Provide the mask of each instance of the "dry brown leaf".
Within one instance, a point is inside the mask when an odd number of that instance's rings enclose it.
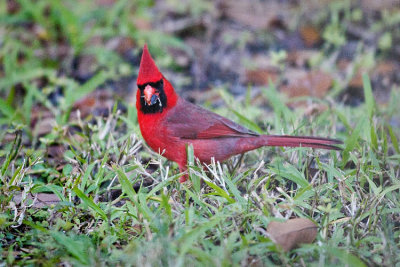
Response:
[[[281,17],[284,17],[288,12],[285,4],[280,3],[276,3],[272,1],[249,1],[245,0],[229,1],[224,0],[222,4],[223,15],[229,18],[242,24],[250,27],[254,29],[266,29],[277,20]]]
[[[38,136],[44,135],[51,132],[52,128],[56,124],[54,116],[51,111],[44,107],[40,105],[36,105],[32,107],[31,112],[31,129],[34,134]]]
[[[246,82],[255,85],[268,85],[270,81],[274,83],[278,80],[279,76],[279,69],[271,67],[269,68],[262,68],[254,70],[247,70],[246,73]]]
[[[364,71],[358,70],[353,76],[350,81],[348,85],[350,87],[354,88],[358,88],[362,89],[363,87],[362,73],[364,73]]]
[[[60,202],[60,200],[57,195],[53,194],[45,193],[40,193],[36,194],[29,194],[27,195],[25,200],[26,205],[30,205],[26,201],[31,200],[35,200],[32,207],[36,208],[40,208],[52,205],[54,205]],[[21,204],[22,198],[22,193],[13,196],[13,201],[17,203],[17,204]]]
[[[33,131],[36,136],[42,136],[51,132],[53,128],[56,124],[56,122],[55,118],[49,117],[48,118],[44,118],[38,121],[35,126],[34,131]]]
[[[348,87],[346,91],[346,97],[356,99],[362,101],[363,97],[363,81],[362,77],[364,73],[368,73],[370,77],[372,83],[374,96],[376,100],[379,104],[385,105],[390,99],[390,94],[391,88],[398,86],[400,84],[399,65],[397,62],[390,60],[379,62],[371,69],[360,67],[356,71],[352,76],[348,84]],[[340,59],[337,64],[337,68],[342,72],[346,73],[353,68],[351,61],[344,59]]]
[[[312,47],[312,46],[317,44],[321,39],[319,32],[314,26],[309,25],[307,26],[301,27],[299,31],[302,38],[304,42],[307,47]]]
[[[81,114],[81,117],[84,118],[88,116],[93,110],[96,104],[96,96],[95,92],[92,92],[92,93],[81,99],[80,99],[74,103],[73,108],[75,110],[80,110]]]
[[[96,90],[83,98],[75,102],[73,107],[73,111],[79,110],[81,118],[85,118],[90,115],[97,116],[103,116],[107,114],[109,110],[111,110],[114,104],[114,98],[113,100],[114,95],[108,90]],[[76,111],[71,114],[71,119],[76,119]]]
[[[107,49],[116,51],[118,54],[123,55],[124,55],[129,52],[134,48],[135,44],[133,39],[129,37],[125,37],[121,36],[120,37],[116,37],[112,38],[108,41],[107,40],[106,47]]]
[[[64,146],[60,144],[55,144],[47,147],[47,153],[48,157],[50,157],[59,161],[63,160],[63,158],[65,151],[66,150]]]
[[[379,104],[384,105],[390,101],[390,97],[392,88],[398,87],[400,84],[400,77],[399,70],[400,66],[396,62],[392,61],[383,61],[378,63],[375,67],[370,73],[372,84],[374,89],[373,93],[376,100]]]
[[[357,88],[361,88],[362,90],[363,84],[362,77],[362,73],[366,72],[367,71],[362,68],[359,68],[353,75],[350,80],[348,84],[348,87]],[[342,58],[337,61],[336,66],[340,72],[345,73],[349,72],[353,67],[353,65],[354,63],[350,60],[346,58]]]
[[[333,78],[328,74],[324,72],[320,71],[313,71],[309,72],[301,71],[286,71],[284,76],[288,77],[287,79],[287,84],[281,86],[280,90],[290,97],[311,96],[321,98],[325,96],[331,87],[333,82]]]
[[[397,64],[391,61],[382,61],[384,62],[379,62],[376,66],[374,72],[374,74],[382,75],[386,75],[393,72],[396,72],[399,67],[400,66],[396,65]]]
[[[267,232],[275,243],[280,245],[285,252],[289,251],[294,248],[299,246],[301,244],[306,244],[311,243],[315,240],[317,233],[317,227],[311,220],[304,218],[297,218],[291,219],[285,222],[275,222],[277,221],[270,222],[267,228]]]

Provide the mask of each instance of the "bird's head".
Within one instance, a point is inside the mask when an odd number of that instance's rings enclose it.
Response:
[[[171,107],[175,105],[177,100],[177,96],[172,86],[166,78],[162,75],[151,56],[148,50],[147,45],[144,45],[137,81],[138,90],[137,93],[137,107],[144,113],[160,113],[167,108]]]

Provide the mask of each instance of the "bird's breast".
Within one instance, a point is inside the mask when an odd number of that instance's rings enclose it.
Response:
[[[177,137],[176,137],[170,132],[168,127],[164,124],[165,120],[165,117],[157,116],[150,116],[147,114],[142,117],[139,117],[139,123],[141,132],[143,137],[147,144],[151,149],[157,153],[159,153],[168,159],[176,162],[185,161],[185,143]]]

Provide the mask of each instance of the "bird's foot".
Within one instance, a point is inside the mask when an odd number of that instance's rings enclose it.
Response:
[[[181,176],[179,180],[180,183],[183,183],[187,181],[188,179],[188,174],[185,174]]]

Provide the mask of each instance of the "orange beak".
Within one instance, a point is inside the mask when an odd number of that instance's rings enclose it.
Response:
[[[152,86],[148,85],[147,85],[144,90],[144,98],[146,102],[148,105],[152,105],[156,103],[158,99],[158,93],[156,93],[156,91]]]

